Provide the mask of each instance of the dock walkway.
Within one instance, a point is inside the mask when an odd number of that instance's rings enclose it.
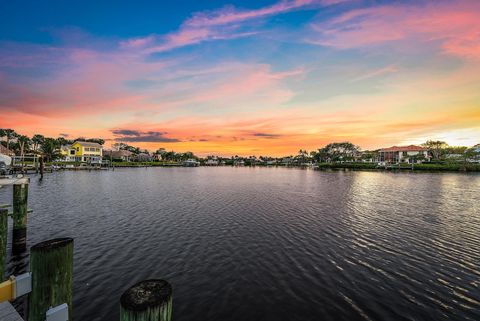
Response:
[[[5,186],[19,184],[28,184],[29,182],[29,181],[28,177],[0,177],[0,187]]]
[[[5,321],[24,321],[17,312],[12,305],[8,302],[2,302],[4,303],[0,303],[0,320]]]

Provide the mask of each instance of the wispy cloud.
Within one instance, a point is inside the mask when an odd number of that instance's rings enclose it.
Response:
[[[282,136],[278,134],[265,133],[261,133],[259,132],[257,133],[253,133],[252,136],[266,138],[272,139],[279,138]]]
[[[241,22],[248,20],[261,18],[273,15],[284,13],[310,5],[324,3],[324,1],[308,0],[284,0],[269,6],[253,10],[239,10],[232,6],[228,6],[221,9],[209,12],[202,12],[194,14],[192,18],[188,19],[185,23],[186,26],[195,27],[201,27],[216,26]]]
[[[399,70],[396,66],[392,65],[391,65],[375,70],[371,71],[367,73],[351,79],[352,82],[355,82],[365,80],[376,77],[379,77],[384,75],[398,72]]]
[[[253,9],[229,7],[194,14],[170,33],[159,35],[147,29],[148,36],[119,40],[108,36],[90,37],[76,31],[69,37],[71,30],[61,33],[64,39],[50,44],[0,43],[0,127],[12,127],[25,134],[43,133],[55,137],[60,133],[68,133],[70,137],[89,136],[127,142],[149,149],[157,148],[162,143],[172,143],[175,150],[205,153],[243,154],[260,153],[282,155],[304,148],[312,149],[334,140],[350,140],[367,148],[400,143],[399,139],[425,138],[431,133],[472,128],[471,135],[479,137],[478,89],[480,83],[479,4],[474,1],[397,2],[393,5],[375,5],[370,1],[357,1],[352,5],[340,5],[324,10],[324,6],[345,2],[340,0],[300,1],[291,0]],[[285,14],[308,9],[320,13],[310,21],[304,20],[309,15]],[[222,40],[253,36],[259,42],[237,41],[225,45]],[[317,47],[297,43],[305,34]],[[339,54],[331,54],[338,50],[349,50]],[[268,20],[282,14],[281,19]],[[199,45],[208,41],[208,47]]]
[[[398,4],[362,8],[349,11],[329,20],[314,23],[310,26],[315,33],[305,40],[310,43],[342,49],[357,48],[364,48],[395,43],[401,43],[402,48],[408,44],[414,50],[419,47],[431,46],[438,43],[442,53],[465,58],[480,59],[480,2],[464,0],[455,2],[447,1],[428,2],[426,5]]]
[[[178,31],[166,35],[161,37],[157,37],[155,45],[145,46],[153,42],[151,36],[133,39],[125,43],[131,47],[146,47],[144,53],[156,53],[168,51],[174,49],[207,41],[233,39],[251,36],[262,32],[255,28],[248,28],[248,23],[256,20],[297,10],[310,8],[317,8],[320,6],[328,6],[347,1],[349,0],[283,0],[270,6],[263,7],[258,9],[248,10],[237,9],[233,6],[229,6],[216,10],[196,13],[184,22]]]
[[[180,139],[166,137],[167,132],[154,131],[146,131],[146,132],[138,130],[124,129],[113,129],[111,131],[114,136],[116,141],[123,142],[145,142],[152,143],[161,142],[165,143],[172,142],[180,142]]]
[[[120,46],[124,48],[141,48],[151,44],[155,41],[156,37],[154,35],[150,35],[146,37],[142,37],[134,38],[123,41],[120,42]]]

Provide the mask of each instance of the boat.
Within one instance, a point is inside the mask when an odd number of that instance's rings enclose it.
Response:
[[[193,159],[189,159],[185,161],[184,161],[182,165],[185,167],[198,167],[200,164],[201,163]]]
[[[8,156],[9,155],[0,154],[0,175],[7,175],[11,170],[12,161],[12,157]]]

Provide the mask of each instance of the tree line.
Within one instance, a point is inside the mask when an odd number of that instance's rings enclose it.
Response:
[[[0,135],[1,143],[8,149],[12,151],[17,155],[22,156],[28,153],[42,154],[48,161],[54,160],[60,156],[60,147],[72,144],[76,141],[94,142],[104,146],[105,140],[100,138],[89,138],[81,137],[74,139],[68,139],[65,137],[60,137],[54,138],[36,134],[31,137],[20,134],[11,129],[0,129]],[[327,162],[350,162],[360,160],[373,160],[377,158],[379,150],[366,151],[362,151],[360,147],[350,142],[347,141],[343,142],[336,142],[330,143],[323,147],[310,152],[306,150],[300,149],[297,155],[291,155],[282,158],[289,158],[299,163],[314,162],[320,163]],[[443,161],[448,160],[450,156],[455,155],[465,158],[478,156],[477,148],[470,148],[463,146],[449,146],[445,141],[435,140],[429,140],[421,145],[427,149],[432,161]],[[181,153],[173,151],[168,151],[164,148],[158,148],[152,155],[160,155],[163,160],[172,161],[183,161],[189,159],[199,159],[195,154],[189,151]],[[147,150],[120,142],[112,145],[113,148],[119,150],[126,150],[136,155],[143,153],[150,155],[151,153]],[[259,158],[264,161],[276,159],[268,156],[260,156]],[[254,155],[247,158],[242,157],[244,159],[251,160],[256,158]],[[235,156],[231,159],[236,159],[241,157]]]
[[[151,154],[154,155],[160,155],[162,160],[179,162],[180,161],[184,161],[190,159],[200,159],[192,152],[188,151],[183,153],[179,153],[174,151],[168,151],[164,148],[160,148]],[[145,149],[143,150],[137,147],[129,145],[125,143],[116,143],[112,145],[112,149],[121,150],[125,150],[130,152],[136,155],[143,153],[150,155],[149,151]]]
[[[36,134],[30,137],[18,133],[11,129],[0,129],[0,139],[2,139],[2,145],[13,152],[18,156],[23,156],[29,153],[42,154],[46,161],[54,160],[60,156],[60,150],[61,146],[73,144],[76,141],[82,141],[99,143],[101,145],[105,144],[105,140],[98,138],[88,138],[80,137],[72,140],[64,137],[53,138],[44,136],[39,134]]]

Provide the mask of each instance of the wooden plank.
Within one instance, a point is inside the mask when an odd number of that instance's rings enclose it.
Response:
[[[5,321],[24,321],[17,312],[12,305],[8,302],[4,302],[0,303],[0,320]]]
[[[29,182],[29,178],[27,177],[23,177],[21,178],[0,178],[0,187],[3,186],[21,184],[28,184]]]

